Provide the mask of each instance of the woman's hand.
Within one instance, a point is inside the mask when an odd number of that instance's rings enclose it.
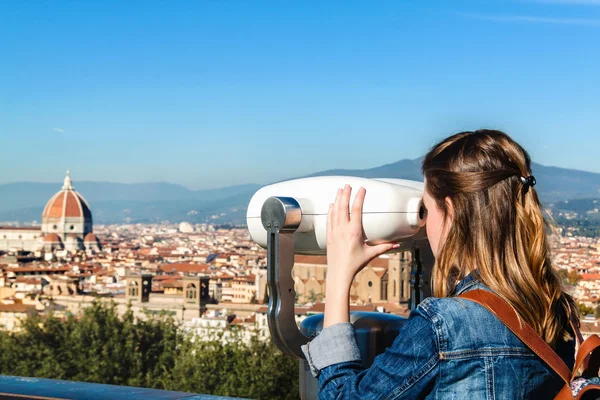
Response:
[[[376,257],[399,246],[392,243],[388,243],[372,246],[365,243],[362,221],[362,212],[366,190],[361,187],[355,197],[351,211],[348,206],[352,189],[348,184],[338,191],[335,201],[329,208],[327,223],[327,261],[326,302],[324,327],[340,322],[347,322],[349,318],[349,294],[352,281],[357,273]]]

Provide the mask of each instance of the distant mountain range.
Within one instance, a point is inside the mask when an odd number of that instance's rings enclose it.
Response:
[[[166,221],[174,222],[187,221],[193,223],[203,222],[244,224],[246,209],[251,197],[262,185],[248,184],[208,190],[191,190],[181,185],[160,182],[154,183],[124,184],[120,183],[75,181],[74,186],[90,203],[95,223],[126,223],[133,222],[148,223]],[[545,166],[533,163],[532,169],[537,181],[536,188],[543,202],[548,206],[560,204],[563,200],[600,198],[600,174],[576,170]],[[60,183],[46,183],[19,182],[0,185],[0,221],[9,222],[29,223],[35,221],[39,223],[44,205],[61,187]],[[359,170],[330,170],[315,173],[307,176],[344,175],[372,178],[396,178],[416,180],[423,180],[420,169],[422,158],[411,160],[401,160],[397,162],[369,169]]]

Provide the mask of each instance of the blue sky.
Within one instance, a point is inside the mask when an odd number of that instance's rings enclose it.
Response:
[[[168,181],[197,189],[248,183],[265,183],[331,168],[367,168],[422,155],[437,141],[454,132],[485,127],[505,130],[524,146],[538,163],[600,172],[600,0],[372,1],[288,1],[208,0],[186,1],[4,1],[0,4],[0,183],[19,181],[61,182],[66,169],[70,169],[75,182],[85,180],[124,182]]]

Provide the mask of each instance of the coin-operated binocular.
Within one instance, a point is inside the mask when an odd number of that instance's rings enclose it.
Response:
[[[373,179],[345,176],[326,176],[290,180],[263,187],[254,194],[248,206],[247,223],[252,238],[261,246],[267,248],[267,280],[269,295],[267,318],[272,340],[282,352],[300,360],[300,395],[302,399],[316,399],[318,395],[318,381],[311,375],[301,347],[317,335],[322,330],[323,314],[305,318],[299,330],[295,320],[295,303],[296,295],[292,273],[295,254],[316,255],[326,255],[326,229],[329,204],[334,202],[338,190],[348,183],[353,189],[350,205],[360,186],[366,189],[362,218],[364,236],[368,245],[394,241],[401,246],[393,252],[408,251],[412,253],[410,307],[414,308],[422,299],[430,295],[429,278],[433,260],[425,232],[425,209],[422,203],[423,182],[397,179]],[[370,366],[374,358],[393,342],[406,319],[395,315],[372,312],[352,312],[350,318],[355,328],[364,368]]]

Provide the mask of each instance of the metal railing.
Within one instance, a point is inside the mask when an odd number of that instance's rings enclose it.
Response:
[[[203,400],[234,399],[236,398],[171,391],[124,386],[48,379],[27,377],[5,376],[0,376],[0,399],[16,400],[31,399],[49,399],[56,400],[60,399],[91,400],[115,400],[122,399],[133,400],[140,399],[179,400],[183,399],[190,400]]]

